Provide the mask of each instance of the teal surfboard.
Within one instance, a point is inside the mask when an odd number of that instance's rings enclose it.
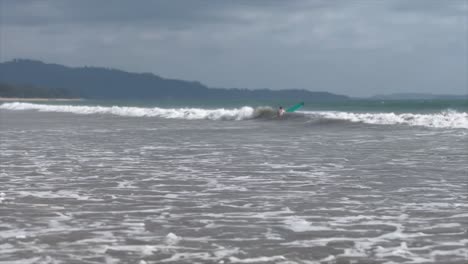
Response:
[[[295,105],[287,109],[286,112],[293,112],[299,109],[303,106],[304,106],[304,102],[302,102],[300,103]]]

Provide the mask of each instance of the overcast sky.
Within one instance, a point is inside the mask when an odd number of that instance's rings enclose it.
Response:
[[[72,66],[104,66],[135,72],[151,72],[164,77],[199,81],[211,87],[234,88],[265,88],[276,89],[297,88],[338,93],[356,96],[402,92],[415,92],[468,94],[468,0],[321,0],[299,1],[171,0],[163,1],[65,1],[32,1],[0,0],[0,61],[18,58],[35,59]]]

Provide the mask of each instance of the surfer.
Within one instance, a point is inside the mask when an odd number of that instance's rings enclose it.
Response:
[[[285,111],[282,106],[280,106],[277,113],[278,117],[282,117],[284,115]]]

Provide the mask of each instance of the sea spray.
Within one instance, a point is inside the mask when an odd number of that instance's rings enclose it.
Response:
[[[447,110],[441,112],[428,114],[406,113],[361,113],[343,112],[329,111],[313,112],[317,117],[322,118],[355,122],[359,122],[369,124],[392,125],[398,124],[414,126],[420,126],[440,128],[464,128],[468,129],[468,113],[464,112],[459,112],[452,110]]]
[[[270,107],[259,107],[255,108],[248,106],[237,108],[228,109],[224,108],[213,109],[193,108],[128,107],[126,106],[93,106],[40,104],[32,103],[13,102],[0,104],[0,109],[13,110],[34,110],[44,112],[59,112],[79,114],[107,114],[132,117],[151,117],[172,119],[195,120],[236,120],[263,119],[278,120],[275,113],[274,109]],[[441,112],[431,113],[363,113],[332,111],[303,111],[296,113],[291,113],[281,119],[289,119],[309,121],[312,120],[340,120],[346,122],[357,122],[366,124],[385,125],[399,125],[418,126],[438,128],[461,128],[468,129],[468,113],[464,112],[458,112],[454,110],[446,110]]]

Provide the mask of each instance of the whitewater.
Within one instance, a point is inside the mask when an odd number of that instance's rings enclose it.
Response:
[[[235,106],[228,108],[210,105],[187,105],[111,103],[99,102],[52,102],[40,103],[10,102],[0,104],[0,263],[88,263],[188,264],[197,263],[312,264],[358,263],[400,264],[404,263],[459,264],[468,262],[468,137],[466,108],[438,105],[428,110],[411,106],[399,107],[374,105],[310,107],[296,113],[289,113],[280,119],[275,116],[277,104],[267,103],[262,106]]]
[[[35,110],[45,112],[58,112],[90,115],[91,114],[106,114],[133,117],[153,117],[173,119],[198,120],[245,120],[262,118],[265,119],[275,119],[276,115],[274,109],[270,107],[255,107],[246,106],[238,108],[227,109],[223,108],[214,109],[190,108],[131,107],[127,106],[91,106],[69,105],[54,105],[30,103],[14,102],[12,103],[4,103],[0,105],[0,109],[13,110]],[[419,126],[439,128],[461,128],[468,129],[468,113],[448,109],[434,113],[382,113],[376,112],[370,113],[352,112],[330,111],[300,111],[297,113],[289,114],[290,118],[298,119],[302,118],[303,121],[337,120],[367,124],[384,125],[398,125]]]

